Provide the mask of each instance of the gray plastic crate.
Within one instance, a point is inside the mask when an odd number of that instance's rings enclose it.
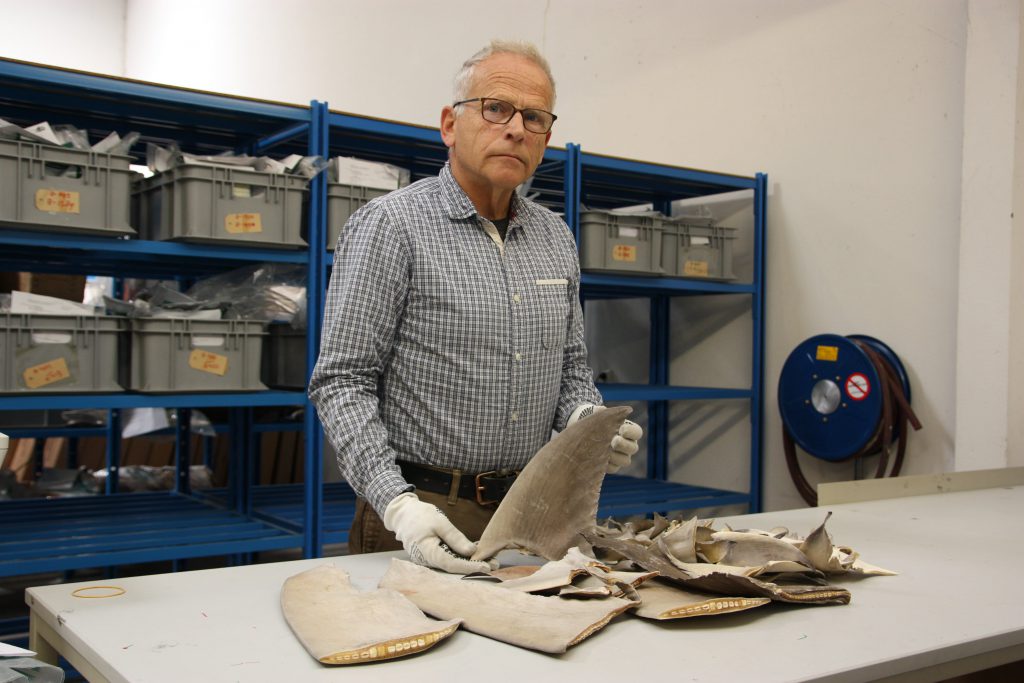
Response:
[[[667,275],[662,263],[662,240],[665,229],[665,218],[658,215],[620,214],[593,210],[580,212],[580,250],[581,270],[604,271],[654,275]]]
[[[130,373],[125,382],[130,389],[143,392],[238,391],[267,389],[260,379],[260,367],[263,338],[266,334],[266,323],[246,320],[193,320],[150,318],[131,319]]]
[[[307,356],[306,347],[306,330],[297,330],[287,324],[270,324],[268,328],[268,334],[263,348],[262,361],[262,381],[269,387],[281,389],[303,389],[307,388],[306,367]]]
[[[83,316],[77,317],[4,313],[0,315],[0,393],[110,392],[123,390],[118,378],[120,336],[128,328],[125,318],[101,316]]]
[[[122,235],[135,234],[130,223],[130,190],[133,173],[129,168],[130,157],[60,147],[37,143],[0,139],[0,221],[17,224],[28,229],[42,227],[70,232]]]
[[[328,221],[327,249],[334,251],[339,236],[344,225],[351,215],[374,198],[388,194],[392,190],[387,190],[335,183],[328,183],[327,215]]]
[[[143,239],[240,244],[270,247],[304,247],[307,243],[301,238],[302,207],[308,181],[303,177],[242,169],[194,164],[182,164],[162,173],[137,181],[133,189],[135,223]]]
[[[714,225],[710,221],[696,222],[692,219],[676,220],[667,221],[667,228],[663,240],[663,262],[667,274],[682,277],[706,279],[731,280],[735,279],[733,268],[733,243],[736,238],[737,228]]]

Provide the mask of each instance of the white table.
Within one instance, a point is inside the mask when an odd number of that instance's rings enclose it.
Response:
[[[561,657],[520,649],[461,630],[432,650],[414,657],[355,667],[326,667],[312,659],[293,636],[279,610],[279,591],[285,578],[323,562],[333,561],[350,573],[356,586],[372,589],[395,553],[288,562],[29,588],[26,599],[31,608],[31,646],[44,658],[61,653],[92,681],[172,682],[373,680],[378,681],[559,681],[584,679],[625,682],[642,679],[685,681],[798,681],[935,680],[1024,658],[1024,595],[1015,578],[1024,564],[1024,486],[834,505],[829,527],[836,542],[856,548],[868,562],[903,572],[898,576],[836,581],[850,589],[854,598],[849,606],[810,607],[775,604],[743,613],[660,623],[623,616]],[[806,534],[822,520],[826,509],[803,509],[719,519],[735,528],[784,526]],[[99,599],[73,598],[73,590],[98,583],[123,587],[123,596]]]

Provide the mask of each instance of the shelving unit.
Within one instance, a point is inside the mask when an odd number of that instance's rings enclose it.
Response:
[[[750,282],[723,282],[695,279],[635,276],[584,272],[580,280],[583,300],[607,298],[647,298],[650,303],[650,363],[648,384],[598,384],[605,401],[646,401],[648,406],[647,453],[647,479],[630,484],[627,507],[631,513],[742,504],[751,512],[761,511],[762,461],[761,424],[763,408],[764,258],[767,175],[759,173],[752,177],[720,174],[587,153],[572,145],[569,151],[578,157],[578,180],[573,190],[576,205],[596,209],[610,209],[649,204],[666,215],[671,215],[671,204],[674,200],[701,198],[741,190],[753,191],[753,273]],[[680,296],[712,296],[738,293],[750,297],[753,321],[750,348],[752,369],[749,385],[741,388],[677,386],[669,385],[670,298]],[[716,490],[668,481],[668,401],[739,399],[749,402],[751,433],[749,456],[749,489],[744,492]],[[571,215],[569,221],[579,244],[580,230],[578,215]]]
[[[305,406],[307,434],[320,431],[302,391],[263,391],[233,393],[25,395],[0,396],[0,410],[27,410],[93,408],[109,410],[108,425],[99,431],[107,438],[108,495],[99,497],[0,502],[0,576],[218,555],[238,555],[283,548],[303,548],[309,556],[319,551],[317,524],[295,524],[255,510],[250,492],[253,426],[251,408],[263,406]],[[0,116],[16,123],[69,123],[97,135],[138,131],[143,137],[133,150],[137,163],[144,163],[145,142],[176,143],[185,151],[201,154],[231,151],[318,154],[322,141],[324,107],[317,102],[305,107],[217,95],[0,59]],[[323,289],[323,258],[312,251],[162,242],[73,234],[0,223],[0,270],[24,270],[167,279],[193,279],[260,262],[307,264],[312,292]],[[179,408],[176,488],[171,493],[116,493],[122,409],[144,407]],[[190,408],[229,408],[231,445],[228,487],[219,499],[192,494],[188,489],[188,419]],[[315,239],[322,228],[322,180],[311,183],[310,233]],[[306,462],[315,468],[320,464],[317,438],[307,438]],[[308,495],[305,520],[319,520],[315,497]],[[319,311],[317,297],[311,297],[309,311]]]
[[[117,494],[114,476],[109,496],[96,500],[1,502],[0,576],[37,571],[60,570],[300,547],[306,557],[321,555],[323,544],[346,542],[355,497],[346,483],[323,484],[322,429],[303,391],[268,391],[250,393],[136,394],[0,396],[0,411],[96,407],[111,411],[106,428],[108,465],[115,465],[120,446],[120,411],[131,407],[179,408],[178,489],[168,494]],[[672,200],[746,189],[754,190],[756,259],[754,281],[740,284],[584,273],[583,298],[644,297],[651,300],[651,364],[649,385],[599,385],[606,401],[648,401],[648,479],[609,476],[602,492],[600,515],[623,515],[737,504],[760,510],[762,366],[764,286],[763,264],[765,175],[747,178],[593,155],[572,144],[548,149],[529,190],[536,200],[563,215],[579,237],[579,207],[609,208],[650,202],[662,209]],[[0,116],[19,123],[69,123],[94,133],[140,131],[144,139],[135,147],[137,159],[147,142],[177,142],[183,150],[202,154],[241,149],[252,153],[347,155],[394,164],[411,170],[413,180],[436,174],[448,156],[436,130],[329,110],[319,101],[305,107],[174,88],[0,59]],[[311,183],[307,250],[202,245],[68,234],[0,224],[0,269],[140,277],[193,279],[256,262],[304,264],[308,270],[307,376],[317,354],[324,292],[333,256],[326,250],[326,181],[322,174]],[[751,296],[755,322],[751,350],[754,370],[748,387],[734,388],[669,386],[668,380],[668,301],[673,296],[740,294]],[[667,481],[667,401],[694,399],[741,399],[751,403],[750,490],[743,493]],[[305,484],[253,487],[252,407],[285,405],[304,406]],[[192,493],[187,488],[187,410],[208,407],[230,408],[231,485],[225,490]],[[52,539],[24,551],[8,540],[11,529],[23,538]],[[71,519],[89,520],[62,535],[52,533]],[[79,543],[75,529],[94,541]]]

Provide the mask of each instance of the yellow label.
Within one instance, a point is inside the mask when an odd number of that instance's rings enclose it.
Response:
[[[228,358],[229,357],[200,349],[195,349],[190,353],[189,360],[189,366],[194,369],[205,372],[222,376],[226,374],[228,367]]]
[[[636,262],[636,247],[634,246],[619,244],[613,245],[612,254],[612,259],[616,261],[629,262]]]
[[[57,359],[33,366],[28,368],[23,372],[23,376],[26,386],[31,389],[38,388],[72,377],[64,358],[57,358]]]
[[[228,214],[225,218],[225,230],[229,233],[233,234],[250,233],[258,233],[262,232],[261,219],[261,214],[257,213],[237,213],[233,214]]]
[[[838,347],[832,346],[828,346],[818,345],[816,353],[816,360],[825,361],[838,361]]]
[[[35,195],[35,205],[38,210],[53,213],[65,213],[80,214],[80,193],[75,191],[70,191],[54,189],[38,189]]]
[[[684,262],[683,274],[687,276],[693,276],[708,277],[708,261],[692,261],[688,260]]]

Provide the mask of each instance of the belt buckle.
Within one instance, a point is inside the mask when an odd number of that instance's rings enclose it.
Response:
[[[475,493],[476,501],[480,506],[497,505],[504,496],[494,500],[485,500],[483,495],[486,489],[481,479],[485,477],[495,477],[514,478],[519,475],[519,471],[509,470],[499,472],[498,470],[493,470],[482,472],[475,475]]]
[[[494,500],[484,500],[483,495],[485,488],[481,481],[482,477],[495,475],[497,474],[497,470],[488,471],[479,473],[475,476],[475,495],[477,503],[482,506],[496,504],[500,501]]]

